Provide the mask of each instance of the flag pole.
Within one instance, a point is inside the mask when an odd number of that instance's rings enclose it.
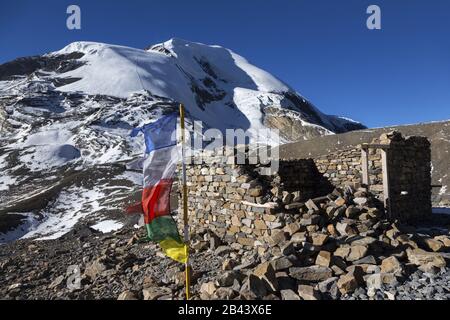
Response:
[[[190,274],[189,251],[189,229],[187,201],[187,193],[186,174],[185,151],[185,112],[183,104],[180,104],[179,109],[180,114],[181,134],[181,140],[182,162],[182,193],[183,211],[184,233],[184,238],[186,254],[185,273],[185,282],[186,296],[186,300],[190,300]]]

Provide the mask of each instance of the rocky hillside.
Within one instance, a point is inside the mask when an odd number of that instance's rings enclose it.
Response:
[[[334,151],[354,147],[362,143],[368,142],[384,133],[394,130],[400,131],[405,136],[412,136],[414,135],[427,137],[431,143],[432,169],[432,184],[436,186],[433,190],[433,205],[450,207],[450,121],[426,123],[412,125],[396,126],[381,128],[360,130],[336,135],[330,135],[283,145],[280,148],[280,156],[283,158],[304,158],[321,156]]]

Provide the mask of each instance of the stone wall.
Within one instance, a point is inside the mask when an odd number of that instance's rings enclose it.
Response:
[[[190,224],[202,226],[213,232],[223,240],[230,243],[238,243],[244,246],[253,246],[259,243],[270,244],[281,229],[294,228],[297,222],[311,210],[311,206],[316,210],[320,210],[319,204],[326,198],[330,198],[335,187],[345,190],[350,185],[353,191],[366,192],[362,180],[361,147],[332,153],[316,159],[280,160],[279,168],[276,174],[270,176],[260,175],[262,166],[250,164],[239,165],[233,164],[235,159],[228,157],[225,162],[221,157],[208,157],[209,163],[187,165],[188,201]],[[368,148],[368,172],[370,184],[369,191],[382,202],[386,199],[383,189],[383,150],[388,150],[388,157],[390,197],[386,203],[393,219],[412,220],[425,217],[431,213],[430,144],[426,138],[416,137],[404,138],[396,134],[382,136],[380,140],[372,141],[374,147]],[[383,149],[375,147],[381,145]]]
[[[351,186],[356,189],[362,185],[361,164],[361,147],[349,149],[338,151],[319,157],[314,160],[319,171],[335,186],[343,188],[346,186]],[[370,184],[369,191],[371,192],[379,198],[382,199],[383,189],[383,184],[381,158],[381,150],[373,149],[369,149],[368,166]]]
[[[276,174],[270,176],[260,175],[261,166],[248,164],[244,165],[227,164],[219,161],[206,164],[188,165],[187,172],[188,199],[190,224],[206,226],[210,230],[229,243],[236,242],[246,246],[254,246],[256,241],[269,243],[273,230],[281,229],[294,220],[296,213],[298,218],[299,208],[303,207],[305,201],[333,190],[332,186],[317,169],[312,158],[288,161],[280,161],[279,168]]]
[[[387,201],[388,208],[391,213],[391,218],[406,221],[412,221],[423,218],[431,214],[432,209],[431,204],[431,146],[429,141],[424,137],[411,136],[406,139],[402,138],[398,133],[390,136],[385,135],[381,135],[380,144],[388,144],[387,157],[389,188],[389,198]]]

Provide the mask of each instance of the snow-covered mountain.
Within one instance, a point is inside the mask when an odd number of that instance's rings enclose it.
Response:
[[[267,72],[251,64],[247,60],[230,50],[219,46],[211,46],[178,39],[172,39],[166,42],[152,46],[148,50],[143,50],[120,46],[88,42],[79,42],[73,43],[59,51],[37,58],[31,68],[25,68],[21,75],[28,75],[31,71],[43,80],[48,80],[56,86],[59,91],[68,92],[79,92],[91,95],[104,95],[126,99],[130,94],[145,90],[152,95],[168,98],[185,104],[191,116],[195,119],[202,120],[207,126],[221,129],[238,128],[255,130],[276,124],[271,118],[285,118],[293,121],[293,125],[306,127],[312,125],[314,129],[304,130],[303,134],[294,134],[285,129],[281,136],[286,140],[296,140],[300,138],[346,131],[362,128],[360,124],[346,118],[325,115],[287,85]],[[2,75],[5,69],[14,69],[20,62],[14,61],[0,68],[0,75],[4,80],[11,74]]]
[[[40,56],[22,58],[0,65],[0,183],[0,242],[21,237],[55,238],[62,235],[80,220],[88,224],[123,215],[123,207],[130,198],[139,198],[140,173],[127,171],[125,165],[142,154],[143,139],[130,139],[129,133],[132,128],[154,120],[164,114],[176,110],[179,102],[184,103],[192,120],[201,120],[205,126],[222,130],[237,128],[246,129],[252,133],[262,128],[278,128],[283,142],[292,141],[363,128],[361,124],[345,118],[325,115],[287,85],[265,71],[252,65],[242,57],[225,48],[173,39],[144,50],[120,46],[88,42],[73,43],[59,51]],[[21,222],[21,226],[12,233],[1,234]]]

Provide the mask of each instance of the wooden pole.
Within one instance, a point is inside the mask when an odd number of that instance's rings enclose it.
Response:
[[[183,104],[180,104],[179,109],[180,113],[181,135],[182,166],[182,194],[183,210],[184,232],[184,241],[186,245],[186,255],[187,259],[185,265],[185,282],[186,296],[186,300],[190,300],[190,274],[189,251],[189,231],[188,210],[187,193],[186,174],[185,151],[184,144],[185,146],[185,113]]]

